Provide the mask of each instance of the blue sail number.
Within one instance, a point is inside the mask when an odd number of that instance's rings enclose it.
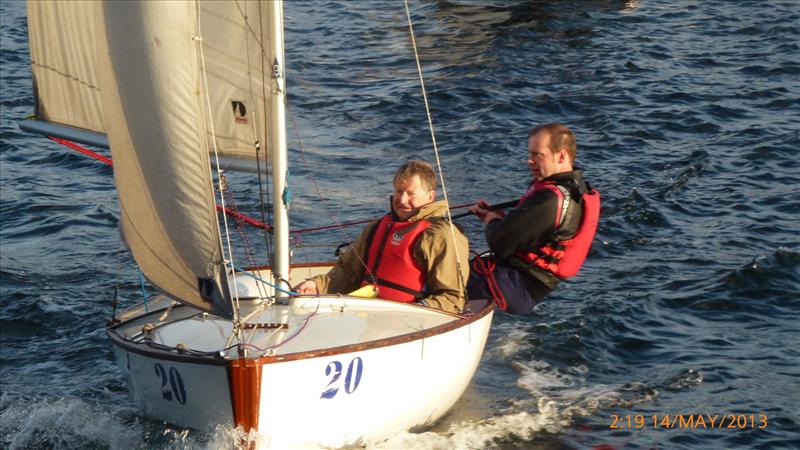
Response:
[[[331,399],[336,396],[340,388],[340,383],[337,383],[341,376],[343,365],[340,361],[333,361],[326,366],[325,373],[326,377],[332,377],[320,397],[322,399]],[[363,363],[360,357],[355,357],[348,365],[344,380],[344,391],[348,394],[353,394],[360,384],[363,368]]]
[[[186,394],[184,384],[178,370],[171,366],[167,372],[159,362],[154,365],[156,375],[161,378],[161,390],[162,396],[165,400],[172,401],[174,396],[175,400],[182,405],[186,403]]]

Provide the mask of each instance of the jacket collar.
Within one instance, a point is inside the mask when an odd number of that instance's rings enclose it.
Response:
[[[439,200],[427,204],[421,207],[418,212],[410,217],[407,221],[410,222],[437,217],[444,217],[447,213],[447,206],[444,200]],[[391,204],[391,196],[390,199],[390,208],[393,221],[399,221],[399,219],[392,209]]]

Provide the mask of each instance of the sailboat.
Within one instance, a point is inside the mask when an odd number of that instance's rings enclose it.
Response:
[[[284,193],[287,170],[282,2],[31,2],[27,4],[37,116],[20,127],[37,133],[91,145],[110,147],[120,205],[121,235],[143,275],[161,293],[111,318],[106,331],[134,402],[147,416],[203,431],[222,425],[259,433],[260,441],[276,448],[311,445],[334,447],[385,439],[401,431],[431,425],[453,406],[473,378],[486,342],[493,314],[491,301],[470,313],[454,314],[418,305],[345,295],[291,296],[290,287],[309,277],[330,270],[332,263],[291,264],[287,198],[277,194],[273,202],[274,263],[268,267],[239,268],[235,263],[225,219],[218,214],[217,201],[225,207],[218,172],[224,168],[265,172],[266,153],[271,161],[270,173],[274,193]]]

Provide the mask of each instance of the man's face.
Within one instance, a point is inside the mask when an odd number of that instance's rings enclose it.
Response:
[[[398,181],[394,186],[394,191],[392,199],[392,204],[395,214],[402,220],[407,220],[415,214],[423,206],[433,201],[435,197],[435,190],[428,191],[423,187],[418,175]]]
[[[535,181],[539,181],[550,176],[564,171],[563,165],[566,155],[566,150],[561,150],[554,152],[550,150],[550,143],[551,137],[548,132],[541,131],[530,137],[528,149],[529,153],[527,163],[530,168]]]

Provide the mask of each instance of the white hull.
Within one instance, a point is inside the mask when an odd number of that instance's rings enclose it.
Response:
[[[258,308],[249,322],[265,324],[286,323],[289,328],[262,328],[245,331],[251,343],[222,352],[231,329],[230,323],[212,316],[205,317],[183,305],[172,309],[168,318],[151,332],[149,343],[141,339],[142,324],[156,322],[160,312],[123,314],[123,323],[109,328],[116,355],[137,406],[147,415],[179,425],[203,430],[219,425],[239,425],[257,430],[261,440],[276,448],[314,444],[333,448],[363,441],[379,441],[404,430],[429,425],[447,412],[463,393],[477,368],[489,331],[493,313],[491,307],[471,316],[461,317],[422,307],[389,301],[327,296],[295,298],[290,304]],[[206,354],[176,351],[177,343]],[[249,353],[243,359],[238,352],[243,346]],[[170,302],[162,297],[162,306]]]

